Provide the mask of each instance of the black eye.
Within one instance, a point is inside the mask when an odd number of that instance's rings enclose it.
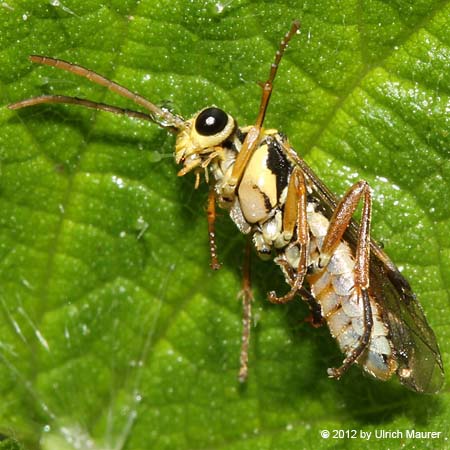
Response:
[[[228,122],[228,116],[225,112],[220,109],[215,107],[211,107],[204,110],[198,115],[195,121],[195,128],[198,133],[204,136],[211,136],[220,132],[225,128]]]

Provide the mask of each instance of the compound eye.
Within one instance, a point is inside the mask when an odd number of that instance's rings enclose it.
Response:
[[[211,136],[219,133],[224,130],[228,122],[228,115],[222,110],[218,108],[214,107],[210,107],[200,112],[195,121],[195,128],[197,132],[201,135],[206,136]]]

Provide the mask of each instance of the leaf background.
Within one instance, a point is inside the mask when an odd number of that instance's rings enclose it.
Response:
[[[267,304],[264,294],[271,289],[285,290],[281,276],[271,263],[253,261],[254,312],[248,384],[242,386],[236,381],[242,312],[237,297],[244,240],[223,213],[218,225],[218,240],[223,269],[213,274],[209,267],[205,213],[206,187],[194,191],[192,177],[177,178],[172,158],[174,138],[153,125],[74,107],[51,105],[15,112],[0,108],[0,281],[0,432],[31,448],[56,449],[220,449],[381,448],[448,448],[449,388],[435,396],[421,396],[407,391],[396,382],[382,383],[366,378],[356,366],[339,382],[327,379],[326,368],[339,363],[342,357],[326,329],[314,330],[303,322],[309,311],[301,302],[281,307]],[[410,280],[438,337],[444,360],[448,362],[450,253],[449,226],[449,3],[445,1],[390,2],[262,1],[79,1],[8,1],[0,4],[0,105],[43,93],[62,93],[129,107],[129,103],[78,77],[28,63],[28,54],[43,54],[82,64],[188,117],[206,105],[217,104],[233,114],[243,126],[254,121],[261,93],[256,81],[265,79],[276,48],[293,18],[302,20],[302,34],[292,42],[280,69],[265,126],[280,128],[333,191],[341,195],[358,178],[368,179],[375,192],[373,233]],[[422,430],[443,432],[436,440],[385,439],[321,439],[320,430]]]

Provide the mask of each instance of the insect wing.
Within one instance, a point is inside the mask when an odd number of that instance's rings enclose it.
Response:
[[[398,365],[397,374],[402,384],[415,391],[426,393],[434,393],[440,390],[444,381],[444,374],[442,360],[434,332],[428,324],[421,306],[412,291],[408,283],[385,253],[372,240],[371,245],[370,282],[377,302],[383,312],[383,319],[389,330],[394,349],[394,356]],[[325,215],[330,218],[338,202],[335,196],[320,180],[306,163],[293,149],[285,146],[285,150],[293,162],[299,166],[312,184],[314,193]],[[356,249],[358,225],[354,219],[343,237]]]
[[[395,357],[398,364],[397,374],[402,384],[415,391],[426,393],[434,393],[439,391],[443,384],[444,374],[441,356],[433,330],[429,326],[421,306],[406,281],[399,272],[393,273],[392,268],[385,264],[376,254],[372,252],[371,265],[371,284],[382,285],[381,306],[383,313],[383,318],[390,329],[390,337],[393,343]]]

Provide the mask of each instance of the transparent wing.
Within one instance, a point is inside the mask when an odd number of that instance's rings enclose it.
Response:
[[[415,391],[426,393],[434,393],[440,390],[444,381],[444,373],[442,361],[435,335],[428,323],[421,306],[412,291],[409,284],[386,254],[372,240],[371,245],[370,278],[371,288],[374,292],[376,300],[383,312],[383,318],[390,331],[390,336],[394,349],[394,356],[398,364],[397,374],[402,384]],[[311,182],[316,196],[326,216],[330,217],[337,204],[337,200],[335,196],[320,180],[304,160],[300,158],[292,148],[285,147],[286,152],[299,167],[303,170],[305,175]],[[353,220],[344,237],[355,249],[356,248],[358,223]]]
[[[429,326],[421,306],[412,291],[408,283],[384,253],[379,248],[377,254],[372,252],[371,263],[371,283],[379,293],[376,298],[378,299],[383,312],[383,316],[390,331],[390,337],[394,345],[395,355],[398,365],[397,374],[402,384],[416,392],[433,393],[438,392],[443,385],[444,375],[442,360],[434,332]]]

